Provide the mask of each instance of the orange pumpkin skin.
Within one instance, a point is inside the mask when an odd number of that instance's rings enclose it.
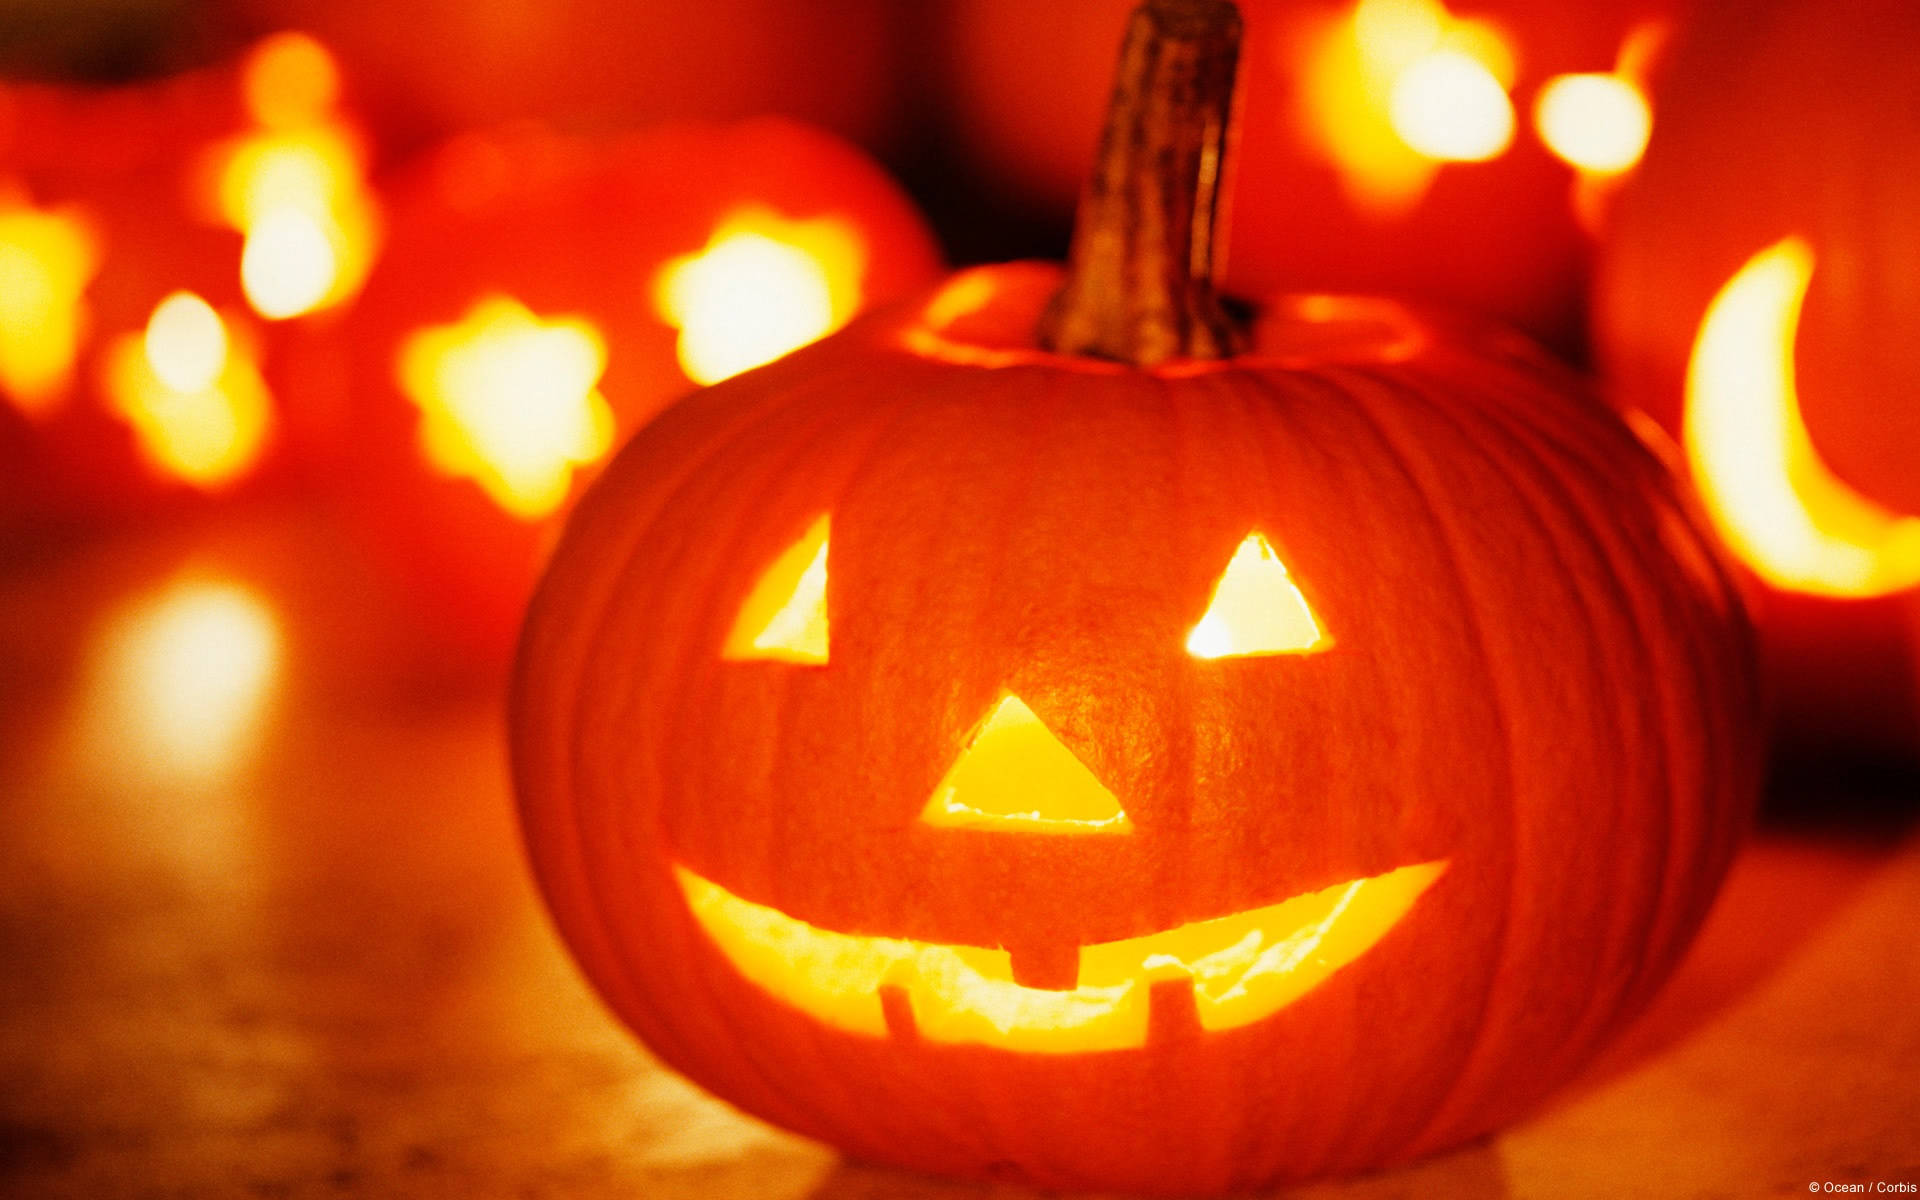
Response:
[[[1896,0],[1848,6],[1844,12],[1790,0],[1704,6],[1658,96],[1659,122],[1642,166],[1621,194],[1600,252],[1593,308],[1596,350],[1615,397],[1652,414],[1677,435],[1681,432],[1689,356],[1710,302],[1752,256],[1790,234],[1803,238],[1814,260],[1792,350],[1801,416],[1816,454],[1842,483],[1893,513],[1920,518],[1920,404],[1920,341],[1900,333],[1920,321],[1920,67],[1905,49],[1920,41],[1920,9]],[[1837,743],[1910,755],[1920,749],[1920,637],[1920,590],[1855,600],[1763,585],[1758,613],[1782,733],[1820,747]]]
[[[1562,73],[1611,71],[1624,41],[1635,28],[1682,7],[1673,0],[1612,0],[1575,6],[1527,0],[1445,4],[1452,15],[1496,24],[1516,54],[1514,143],[1493,161],[1446,163],[1420,198],[1395,212],[1373,212],[1356,203],[1310,127],[1305,65],[1321,37],[1355,5],[1321,0],[1245,0],[1246,51],[1241,67],[1241,150],[1235,162],[1226,286],[1250,298],[1300,288],[1393,294],[1485,312],[1560,347],[1577,347],[1592,241],[1576,219],[1573,170],[1550,155],[1531,126],[1531,106],[1542,84]],[[984,172],[1062,215],[1070,212],[1095,154],[1100,104],[1129,0],[1061,0],[1042,6],[1019,0],[954,0],[947,20],[954,51],[952,86],[964,136]]]
[[[1665,977],[1707,908],[1755,788],[1753,682],[1736,598],[1662,466],[1571,379],[1517,340],[1410,315],[1390,302],[1305,298],[1281,305],[1243,359],[1139,369],[1039,353],[1028,334],[1059,277],[1051,267],[1014,266],[961,275],[931,311],[986,305],[940,324],[909,305],[680,403],[628,445],[576,511],[530,612],[511,699],[514,773],[532,863],[565,939],[614,1010],[667,1062],[747,1111],[875,1161],[1056,1187],[1175,1193],[1222,1191],[1396,1162],[1463,1141],[1516,1117],[1574,1071]],[[831,1029],[740,976],[688,911],[674,867],[825,930],[1054,956],[1437,859],[1446,872],[1382,940],[1287,1008],[1238,1029],[1200,1031],[1176,994],[1158,995],[1145,1046],[1080,1054],[1035,1053]],[[1130,813],[1133,834],[1106,839],[936,828],[915,816],[1001,691],[1021,696]],[[1182,643],[1248,529],[1265,533],[1333,642],[1327,653],[1195,661]],[[825,665],[720,661],[723,639],[760,571],[823,513],[830,516]]]
[[[527,123],[451,139],[396,182],[388,247],[355,308],[337,328],[318,330],[288,387],[307,408],[323,408],[344,392],[350,417],[335,433],[352,485],[344,495],[352,518],[424,618],[426,639],[496,673],[505,665],[531,586],[553,538],[558,515],[515,514],[474,479],[433,468],[423,450],[423,410],[403,386],[398,371],[407,343],[426,329],[455,327],[487,296],[507,296],[542,320],[584,319],[603,337],[607,360],[596,386],[613,411],[615,445],[692,386],[676,360],[677,330],[657,311],[654,282],[666,263],[701,250],[732,212],[758,206],[795,221],[833,217],[858,235],[867,257],[859,280],[862,306],[907,295],[936,278],[941,259],[932,235],[904,192],[860,150],[830,134],[781,117],[736,122],[668,124],[609,142],[569,138]],[[599,463],[573,472],[575,492]]]

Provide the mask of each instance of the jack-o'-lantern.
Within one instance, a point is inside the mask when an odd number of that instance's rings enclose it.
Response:
[[[1681,50],[1661,101],[1662,121],[1641,171],[1624,192],[1602,252],[1594,335],[1620,400],[1644,407],[1677,434],[1718,531],[1767,591],[1765,618],[1785,733],[1817,743],[1843,742],[1866,748],[1920,750],[1920,643],[1908,633],[1920,605],[1920,412],[1920,343],[1901,333],[1920,322],[1920,70],[1896,49],[1920,41],[1920,10],[1891,0],[1836,11],[1808,3],[1728,4],[1702,14],[1696,35]]]
[[[1731,588],[1657,458],[1568,374],[1514,336],[1363,297],[1303,296],[1275,303],[1248,333],[1212,299],[1209,184],[1227,138],[1235,9],[1205,0],[1150,0],[1134,18],[1102,159],[1067,274],[1036,264],[978,269],[796,354],[681,401],[630,443],[577,509],[529,614],[512,697],[513,766],[530,857],[561,930],[610,1005],[668,1062],[746,1110],[874,1160],[1055,1187],[1204,1193],[1379,1165],[1469,1139],[1533,1106],[1651,993],[1701,919],[1751,800],[1756,715],[1745,633]]]
[[[1234,223],[1227,286],[1245,296],[1298,287],[1387,292],[1478,309],[1567,347],[1576,342],[1590,235],[1611,185],[1636,160],[1650,121],[1645,96],[1665,19],[1678,5],[1667,0],[1619,0],[1576,6],[1528,0],[1248,0],[1241,159],[1231,196]],[[1068,212],[1093,156],[1099,86],[1127,0],[1070,0],[1040,6],[1019,0],[956,0],[950,18],[959,131],[983,166],[1061,213]]]
[[[326,51],[309,38],[289,34],[265,40],[233,67],[212,68],[159,82],[95,91],[38,85],[9,88],[0,99],[9,119],[0,142],[0,254],[10,280],[0,314],[0,422],[31,466],[13,483],[28,508],[64,514],[139,510],[159,495],[223,491],[242,485],[285,457],[290,431],[265,379],[266,321],[347,296],[372,249],[372,203],[359,178],[365,165],[334,105],[334,70]],[[338,152],[329,159],[314,148],[324,142]],[[293,303],[288,289],[314,289]]]
[[[289,394],[348,395],[352,418],[340,431],[352,484],[344,489],[375,549],[393,568],[438,637],[469,660],[501,667],[557,515],[617,443],[681,393],[791,350],[842,325],[860,308],[917,289],[936,276],[938,251],[911,203],[870,159],[833,136],[782,118],[725,125],[674,124],[602,144],[524,126],[454,138],[394,184],[390,243],[361,300],[341,325],[319,329]]]
[[[467,129],[531,118],[569,129],[609,130],[670,120],[734,120],[777,111],[869,143],[885,137],[903,82],[899,70],[909,7],[890,0],[839,0],[827,6],[772,0],[551,0],[533,4],[470,3],[465,0],[419,0],[398,6],[379,0],[236,0],[239,14],[263,31],[290,26],[312,30],[333,45],[357,70],[369,110],[389,140],[409,146]]]

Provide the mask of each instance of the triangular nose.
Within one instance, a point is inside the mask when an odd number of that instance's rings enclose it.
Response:
[[[1006,693],[934,790],[920,817],[931,825],[1017,832],[1071,834],[1131,832],[1132,825],[1116,798],[1016,695]]]

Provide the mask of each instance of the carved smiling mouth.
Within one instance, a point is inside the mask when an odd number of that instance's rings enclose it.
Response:
[[[696,921],[737,971],[765,991],[828,1026],[861,1035],[883,1038],[903,1024],[928,1041],[1037,1053],[1068,1053],[1135,1048],[1146,1044],[1151,995],[1163,981],[1189,981],[1201,1028],[1219,1031],[1259,1021],[1303,996],[1377,943],[1445,871],[1445,859],[1406,866],[1262,907],[1132,938],[1080,946],[1077,986],[1057,991],[1016,984],[1007,950],[835,933],[742,898],[687,868],[675,867],[676,878]],[[884,1004],[883,988],[905,994],[906,1006]]]

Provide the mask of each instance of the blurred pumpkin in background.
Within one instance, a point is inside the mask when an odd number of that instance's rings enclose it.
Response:
[[[161,495],[228,491],[255,476],[295,441],[264,377],[268,320],[297,315],[350,297],[377,244],[377,207],[364,186],[367,154],[339,107],[337,77],[329,54],[310,38],[289,34],[263,40],[236,63],[149,83],[101,89],[35,84],[0,88],[0,258],[8,284],[0,301],[0,389],[9,454],[18,466],[10,506],[50,515],[125,514]]]
[[[1610,0],[1580,5],[1518,0],[1448,4],[1440,0],[1251,0],[1242,6],[1247,28],[1241,141],[1235,160],[1228,290],[1252,297],[1283,287],[1383,292],[1466,306],[1514,323],[1564,350],[1577,347],[1590,235],[1612,180],[1635,162],[1649,123],[1645,94],[1674,0]],[[1065,215],[1091,165],[1103,82],[1129,0],[950,0],[951,87],[957,131],[983,171]]]
[[[566,129],[614,129],[667,119],[734,119],[777,110],[870,143],[886,136],[897,113],[901,32],[910,7],[891,0],[836,0],[831,4],[795,4],[785,0],[549,0],[433,0],[398,5],[381,0],[237,0],[240,17],[262,31],[291,26],[312,30],[332,44],[365,82],[367,105],[386,137],[401,145],[520,118],[544,119]]]
[[[571,138],[528,124],[453,138],[393,179],[391,237],[361,299],[339,327],[316,327],[286,384],[297,403],[324,412],[348,396],[351,416],[333,435],[349,462],[345,501],[415,601],[436,642],[495,664],[501,660],[557,516],[614,445],[684,391],[761,363],[834,330],[862,308],[920,287],[939,269],[938,248],[910,201],[871,159],[831,134],[780,117],[726,124],[674,123],[606,142]]]
[[[1920,402],[1920,115],[1920,9],[1902,0],[1868,0],[1838,8],[1802,0],[1704,6],[1659,96],[1661,118],[1644,163],[1621,197],[1601,253],[1593,329],[1602,364],[1620,401],[1647,409],[1679,437],[1718,532],[1768,593],[1762,612],[1784,734],[1812,743],[1920,753]]]

